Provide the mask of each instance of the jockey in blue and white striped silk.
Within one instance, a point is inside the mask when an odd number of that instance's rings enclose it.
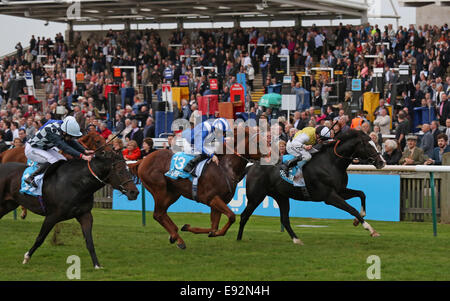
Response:
[[[225,118],[218,118],[213,121],[209,120],[203,122],[199,124],[191,130],[184,131],[182,135],[193,147],[194,153],[196,156],[188,163],[184,169],[185,172],[192,173],[197,163],[201,162],[203,160],[209,158],[218,165],[218,159],[215,153],[215,149],[214,140],[221,139],[225,139],[226,133],[232,130],[231,126]]]

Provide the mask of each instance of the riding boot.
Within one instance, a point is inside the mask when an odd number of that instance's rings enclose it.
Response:
[[[24,181],[26,184],[31,185],[36,188],[38,187],[37,183],[34,180],[35,177],[45,172],[51,164],[52,163],[46,162],[38,165],[38,168],[27,178]]]
[[[187,164],[183,170],[184,172],[191,173],[193,172],[197,164],[203,160],[207,158],[208,158],[208,156],[204,154],[199,154],[190,161]]]
[[[280,169],[281,169],[286,173],[284,174],[288,175],[289,169],[295,166],[297,163],[298,162],[302,160],[302,156],[301,155],[297,157],[293,159],[292,159],[285,163],[283,163],[280,165]]]

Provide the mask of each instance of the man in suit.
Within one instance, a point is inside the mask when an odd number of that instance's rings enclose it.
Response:
[[[295,121],[294,122],[294,126],[297,130],[301,130],[308,125],[308,122],[306,112],[302,111],[303,112],[296,111],[294,114]]]
[[[441,98],[441,102],[438,108],[438,114],[440,125],[444,126],[446,125],[446,121],[449,117],[450,119],[450,104],[448,101],[447,96],[446,94],[442,94]]]
[[[435,147],[432,153],[432,156],[424,163],[427,165],[432,165],[430,164],[437,165],[442,165],[442,157],[444,153],[450,152],[450,145],[448,145],[448,137],[446,134],[442,133],[438,135],[438,147]]]
[[[430,125],[428,124],[423,124],[422,127],[422,131],[424,134],[421,139],[419,147],[421,148],[428,157],[431,157],[433,153],[434,145],[434,140]]]
[[[404,151],[400,160],[399,159],[399,164],[402,165],[420,165],[424,164],[428,157],[426,156],[421,148],[417,147],[417,136],[414,135],[410,135],[406,137],[407,143],[407,147],[405,151]]]
[[[135,140],[137,143],[139,148],[141,148],[142,147],[143,137],[144,139],[142,130],[138,127],[138,121],[137,119],[133,119],[132,121],[131,119],[131,130],[125,137],[129,139],[130,140]]]
[[[418,83],[415,84],[415,89],[413,98],[415,99],[414,104],[415,102],[415,106],[419,106],[416,104],[421,104],[422,99],[425,99],[425,95],[423,91],[420,88],[420,84]]]
[[[143,134],[144,138],[155,138],[155,127],[153,118],[151,116],[147,118],[146,123],[143,130]]]
[[[450,137],[450,118],[447,118],[446,121],[446,129],[442,132],[448,136],[446,137]],[[450,141],[448,141],[448,144],[450,144]]]
[[[384,78],[385,84],[384,84],[385,86],[392,83],[394,79],[394,72],[389,68],[391,67],[387,66],[385,68]]]
[[[434,147],[437,147],[437,136],[442,132],[439,129],[439,122],[437,120],[433,120],[430,125],[432,134],[434,139]]]

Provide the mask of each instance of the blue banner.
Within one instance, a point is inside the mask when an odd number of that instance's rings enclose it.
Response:
[[[400,175],[395,175],[349,174],[349,181],[348,188],[362,190],[366,195],[366,217],[368,220],[391,221],[400,221]],[[354,217],[342,210],[338,209],[323,202],[307,202],[290,199],[290,217],[318,218],[335,219],[353,219]],[[182,197],[169,208],[168,212],[179,212],[210,213],[210,208],[206,205]],[[113,209],[118,210],[142,210],[141,196],[136,201],[130,201],[122,194],[114,189],[113,198]],[[245,178],[238,185],[233,199],[228,205],[235,214],[241,214],[245,208],[247,203],[245,183]],[[266,197],[254,212],[255,215],[280,217],[279,208],[276,202],[270,197]],[[145,207],[147,211],[154,211],[154,201],[152,196],[147,190],[145,196],[146,202]],[[361,203],[359,198],[353,198],[346,201],[359,212],[361,207]]]

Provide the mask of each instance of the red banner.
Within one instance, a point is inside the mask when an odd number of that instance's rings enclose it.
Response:
[[[213,78],[209,80],[210,86],[210,90],[218,90],[218,84],[217,79]]]
[[[119,68],[114,68],[113,71],[113,76],[116,77],[120,78],[121,76],[121,69]]]

